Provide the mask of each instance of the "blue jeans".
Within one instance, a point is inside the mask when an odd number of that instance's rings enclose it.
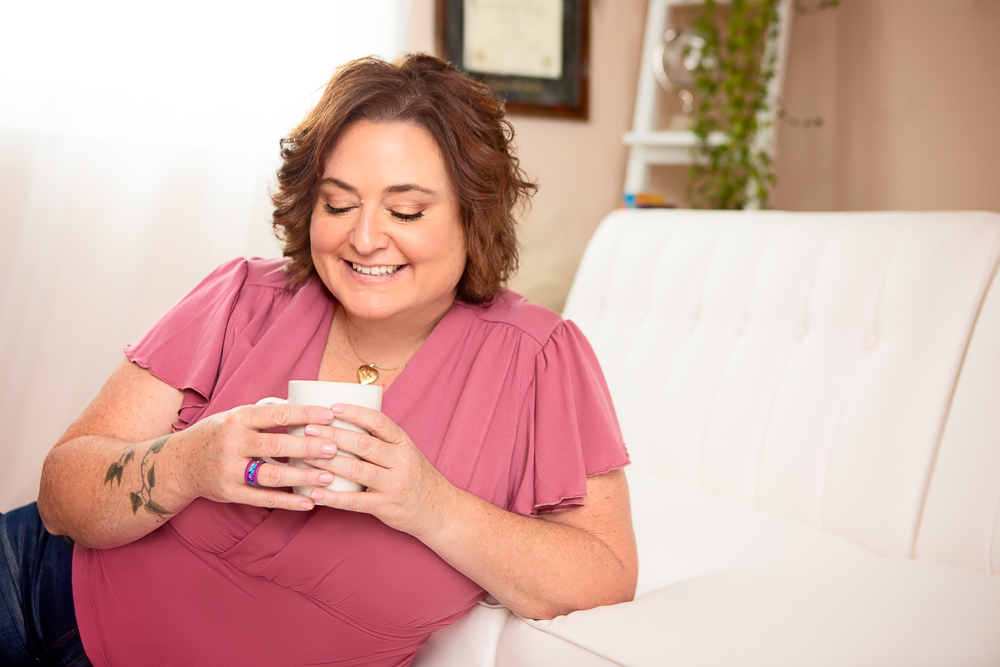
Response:
[[[36,502],[5,514],[0,514],[0,664],[14,667],[22,665],[50,665],[54,667],[82,667],[91,665],[85,654],[77,627],[73,600],[71,571],[73,546],[66,538],[49,535],[41,521]]]

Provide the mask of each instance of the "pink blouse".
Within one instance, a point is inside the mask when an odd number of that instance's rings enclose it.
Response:
[[[391,529],[372,516],[322,507],[304,513],[197,500],[160,528],[134,543],[103,551],[76,546],[73,564],[74,601],[84,647],[95,665],[175,664],[292,665],[407,665],[429,634],[461,618],[486,593],[411,535]],[[529,516],[581,505],[588,476],[626,466],[628,459],[606,385],[593,352],[576,326],[506,290],[487,308],[456,302],[384,396],[383,411],[406,431],[449,482],[511,512]],[[336,302],[316,277],[298,289],[287,289],[282,260],[235,260],[218,268],[125,351],[130,359],[185,394],[175,432],[205,417],[268,396],[286,397],[289,379],[316,379]]]

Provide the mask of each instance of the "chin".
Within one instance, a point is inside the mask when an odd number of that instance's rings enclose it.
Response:
[[[372,320],[385,319],[400,312],[406,310],[394,301],[376,297],[368,298],[364,295],[351,294],[345,299],[338,299],[339,303],[354,317]]]

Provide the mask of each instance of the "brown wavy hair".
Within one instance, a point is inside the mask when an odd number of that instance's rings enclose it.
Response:
[[[376,123],[410,122],[426,130],[437,140],[458,201],[461,221],[467,238],[467,262],[458,286],[458,297],[469,303],[487,303],[518,268],[516,218],[538,186],[527,180],[513,149],[513,128],[504,117],[504,106],[486,86],[473,81],[448,62],[426,54],[407,54],[393,64],[371,57],[350,61],[335,72],[318,104],[281,144],[283,164],[277,173],[278,189],[271,196],[275,208],[271,225],[284,246],[290,285],[300,284],[315,274],[310,245],[310,222],[326,160],[344,129],[360,119]]]

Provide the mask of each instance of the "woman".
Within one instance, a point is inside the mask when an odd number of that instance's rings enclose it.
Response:
[[[600,368],[582,335],[572,324],[500,287],[516,266],[514,211],[534,189],[520,171],[501,105],[485,89],[435,57],[413,54],[394,64],[363,58],[338,70],[320,102],[284,144],[273,225],[284,242],[285,260],[236,260],[217,269],[127,350],[126,358],[46,458],[37,505],[39,556],[62,563],[43,584],[56,589],[72,570],[72,599],[83,647],[92,663],[406,665],[430,633],[457,620],[488,593],[523,617],[544,618],[633,598],[637,569],[625,478],[627,457]],[[382,413],[351,406],[253,406],[262,396],[284,395],[290,378],[353,382],[374,370],[385,392]],[[287,492],[289,486],[326,486],[336,474],[366,485],[367,493],[338,493],[317,488],[308,497]],[[305,457],[313,470],[254,463],[264,456]],[[331,427],[334,416],[364,428],[370,436]],[[30,648],[54,631],[20,631]],[[64,643],[73,638],[72,617],[54,632]],[[48,535],[65,535],[76,542],[71,564],[61,541]],[[285,435],[284,428],[305,424],[305,437]],[[31,507],[18,510],[17,521],[30,524]]]

